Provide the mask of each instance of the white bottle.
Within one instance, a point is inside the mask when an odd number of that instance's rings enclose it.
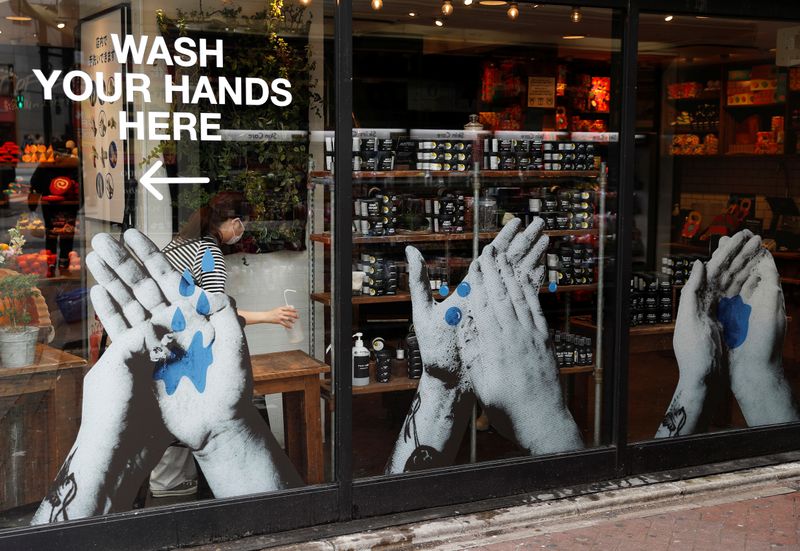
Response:
[[[286,328],[289,343],[294,344],[298,344],[304,340],[304,334],[302,326],[303,321],[299,319],[296,319],[291,329]],[[296,308],[289,303],[286,294],[287,292],[296,293],[297,291],[293,289],[286,289],[283,293],[286,306],[296,310]]]
[[[369,384],[369,364],[370,352],[364,345],[362,338],[363,334],[359,332],[352,336],[357,339],[355,345],[352,349],[352,360],[353,378],[352,382],[353,386],[365,386]]]

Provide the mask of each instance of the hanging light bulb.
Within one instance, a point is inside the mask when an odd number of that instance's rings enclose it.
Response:
[[[474,0],[463,0],[463,4],[466,6],[468,6],[472,5],[473,1]]]
[[[668,15],[663,19],[667,22],[669,22],[673,20],[673,15]]]
[[[306,7],[307,7],[311,4],[311,0],[299,0],[300,4]]]
[[[516,2],[512,2],[509,7],[507,11],[507,15],[511,20],[515,20],[518,18],[519,14],[519,10],[518,6]]]
[[[440,18],[436,18],[434,22],[434,24],[438,27],[443,27],[444,25],[444,23],[442,19]]]
[[[56,25],[58,29],[62,29],[65,28],[66,24],[64,22],[60,22]]]
[[[371,8],[376,11],[380,10],[383,6],[383,1],[381,0],[371,0]]]
[[[451,1],[452,0],[444,0],[444,1],[441,8],[442,14],[446,16],[450,16],[453,13],[454,9],[453,5]]]
[[[579,7],[573,7],[570,14],[570,20],[574,23],[579,23],[582,19],[582,15],[581,11]]]

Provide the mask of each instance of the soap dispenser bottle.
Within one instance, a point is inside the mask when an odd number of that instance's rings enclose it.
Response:
[[[353,386],[364,386],[368,385],[370,381],[369,376],[369,366],[370,352],[364,345],[362,338],[363,334],[359,332],[353,335],[356,339],[355,345],[352,349],[352,362],[353,378],[352,382]]]

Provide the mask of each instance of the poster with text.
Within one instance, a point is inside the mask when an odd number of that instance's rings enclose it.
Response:
[[[125,157],[119,131],[120,111],[126,107],[122,91],[123,84],[124,66],[117,60],[111,39],[110,33],[124,34],[124,11],[119,8],[83,22],[80,29],[81,70],[92,76],[92,91],[87,100],[81,102],[81,147],[82,171],[86,217],[118,223],[123,222],[125,195],[124,191]]]

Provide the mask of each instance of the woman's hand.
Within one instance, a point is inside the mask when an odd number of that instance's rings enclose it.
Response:
[[[292,328],[295,322],[299,319],[299,315],[296,309],[290,306],[281,306],[265,312],[264,313],[266,323],[278,324],[288,329]]]

